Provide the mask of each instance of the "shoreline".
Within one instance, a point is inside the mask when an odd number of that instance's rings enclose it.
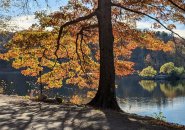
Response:
[[[185,130],[185,126],[177,124],[160,121],[155,119],[151,117],[137,115],[135,114],[131,114],[123,112],[120,112],[109,110],[98,109],[83,105],[81,106],[65,104],[50,104],[42,102],[35,102],[30,100],[24,99],[20,96],[15,96],[1,95],[0,93],[0,121],[1,119],[0,125],[0,129],[4,130],[9,129],[13,129],[17,130],[22,129],[59,129],[63,128],[78,129],[103,129],[107,130],[111,129],[130,130],[142,130],[140,129],[147,130],[177,130]]]

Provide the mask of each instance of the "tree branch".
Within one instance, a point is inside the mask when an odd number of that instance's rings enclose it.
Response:
[[[168,0],[171,4],[175,6],[184,12],[185,12],[185,9],[181,7],[177,4],[171,0]]]
[[[85,56],[86,56],[84,52],[83,53],[82,45],[84,38],[83,40],[84,36],[84,31],[90,31],[88,30],[94,28],[98,27],[98,24],[93,24],[95,25],[91,25],[83,27],[81,29],[77,34],[76,40],[75,45],[76,43],[76,53],[80,63],[79,63],[81,67],[81,69],[88,79],[89,77],[85,72],[85,70],[82,63],[82,60],[79,53],[78,52],[78,41],[80,35],[80,50],[82,55],[83,61],[83,63],[87,62],[85,60]]]
[[[83,58],[84,63],[85,61],[85,56],[86,56],[84,52],[83,53],[82,44],[84,39],[82,38],[87,35],[84,34],[84,31],[89,31],[91,29],[98,27],[98,24],[94,24],[92,25],[86,26],[81,28],[81,31],[80,29],[79,33],[81,36],[80,44],[80,48]]]
[[[177,33],[167,27],[159,20],[158,19],[151,16],[145,13],[135,10],[133,10],[129,8],[125,7],[120,4],[117,4],[113,3],[110,5],[121,8],[128,11],[142,15],[146,16],[151,19],[157,22],[158,23],[167,30],[171,32],[179,37],[185,41],[185,38],[182,37]]]
[[[57,47],[55,53],[55,54],[58,59],[57,52],[59,50],[60,46],[60,42],[61,36],[63,32],[63,29],[68,26],[78,23],[78,22],[86,20],[91,18],[97,14],[97,13],[96,9],[95,11],[86,16],[80,17],[74,20],[68,22],[62,25],[60,28],[57,40]]]

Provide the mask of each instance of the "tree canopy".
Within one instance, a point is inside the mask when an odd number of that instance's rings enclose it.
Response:
[[[184,1],[160,0],[152,0],[140,1],[130,0],[126,1],[110,0],[105,1],[99,0],[69,0],[67,5],[61,7],[60,10],[48,15],[41,12],[36,12],[36,18],[38,18],[40,23],[39,25],[35,25],[27,31],[22,31],[15,34],[15,35],[8,45],[9,49],[7,53],[1,55],[1,58],[6,60],[13,59],[13,66],[16,68],[23,68],[22,73],[26,75],[38,76],[40,71],[42,71],[42,75],[38,82],[42,82],[46,84],[48,88],[57,87],[61,87],[63,82],[75,84],[81,87],[99,88],[96,100],[100,103],[102,107],[109,107],[115,97],[114,93],[115,83],[115,79],[114,70],[117,76],[122,76],[127,75],[133,72],[134,63],[130,62],[129,59],[133,49],[137,47],[146,47],[147,49],[168,51],[172,50],[172,42],[165,43],[155,37],[155,33],[151,31],[141,31],[134,27],[133,21],[139,21],[143,19],[150,19],[154,21],[153,26],[154,28],[158,28],[162,27],[183,39],[182,37],[172,30],[176,27],[174,22],[181,24],[185,24],[184,11]],[[52,28],[52,31],[44,31],[48,27]],[[43,71],[46,67],[48,71]],[[109,94],[114,95],[108,97]]]

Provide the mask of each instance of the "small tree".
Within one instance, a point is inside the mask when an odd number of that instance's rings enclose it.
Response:
[[[148,66],[148,67],[143,69],[140,73],[139,75],[143,77],[154,77],[157,73],[157,72],[152,66]]]
[[[170,63],[165,63],[165,64],[161,66],[160,71],[160,73],[170,74],[175,70],[175,66],[173,62],[168,62]]]

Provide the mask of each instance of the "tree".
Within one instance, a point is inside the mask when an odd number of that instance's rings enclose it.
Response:
[[[160,73],[170,74],[175,70],[175,66],[173,62],[168,62],[170,63],[165,63],[165,64],[161,66],[160,71]]]
[[[154,77],[157,73],[157,71],[151,66],[149,66],[145,68],[139,73],[140,76],[145,77]]]
[[[110,1],[112,0],[108,0],[104,1],[102,0],[96,1],[88,1],[84,3],[91,3],[93,6],[94,12],[84,17],[77,18],[76,20],[65,23],[61,28],[59,32],[59,37],[58,41],[60,41],[60,37],[62,33],[63,28],[67,25],[73,24],[80,21],[88,19],[94,16],[97,16],[98,25],[99,33],[100,56],[100,73],[99,88],[95,98],[88,104],[98,107],[108,108],[117,109],[119,108],[117,102],[116,103],[115,88],[115,73],[114,64],[113,47],[114,39],[112,25],[112,17],[117,15],[111,12],[112,10],[112,6],[115,6],[115,12],[118,13],[117,7],[125,9],[134,12],[136,12],[125,8],[119,4],[115,4]]]
[[[179,22],[184,23],[184,17],[183,12],[179,11],[179,8],[169,1],[157,1],[153,0],[149,1],[131,1],[133,0],[119,2],[121,1],[101,0],[70,0],[67,6],[61,8],[61,12],[55,12],[52,17],[57,19],[52,20],[48,20],[48,24],[52,22],[53,26],[52,27],[60,26],[57,42],[55,54],[57,61],[59,58],[59,53],[61,45],[61,41],[63,38],[66,32],[70,32],[71,36],[77,35],[75,42],[78,46],[79,36],[81,45],[86,37],[87,42],[91,38],[99,41],[100,57],[100,73],[99,88],[97,93],[95,97],[89,104],[93,106],[105,108],[119,109],[118,105],[116,101],[115,90],[115,77],[114,60],[114,56],[113,51],[119,51],[120,48],[114,50],[114,46],[119,46],[121,43],[123,47],[129,43],[132,43],[132,48],[135,43],[145,46],[150,49],[156,49],[161,50],[162,47],[164,51],[170,50],[168,45],[165,48],[159,39],[156,40],[153,33],[148,31],[144,33],[135,29],[130,29],[129,24],[124,22],[124,17],[129,18],[136,20],[140,20],[145,17],[147,17],[155,21],[154,27],[159,27],[161,26],[175,34],[181,37],[172,30],[175,26],[171,24],[167,26],[164,25],[163,22],[173,20]],[[120,54],[115,56],[115,66],[122,68],[126,66],[120,61],[121,57],[118,55],[126,52],[120,51]],[[176,5],[181,5],[183,8],[183,2],[178,1]],[[78,60],[81,61],[79,57],[80,57],[77,50]],[[79,65],[83,66],[82,61]],[[99,36],[94,38],[93,37],[94,35]],[[178,13],[177,15],[176,10]],[[46,26],[47,24],[43,25]],[[80,54],[83,55],[83,53]]]
[[[171,75],[172,77],[176,77],[180,78],[184,73],[184,67],[176,67],[173,62],[167,62],[169,63],[165,63],[165,64],[161,66],[160,71],[160,73],[163,73]]]

